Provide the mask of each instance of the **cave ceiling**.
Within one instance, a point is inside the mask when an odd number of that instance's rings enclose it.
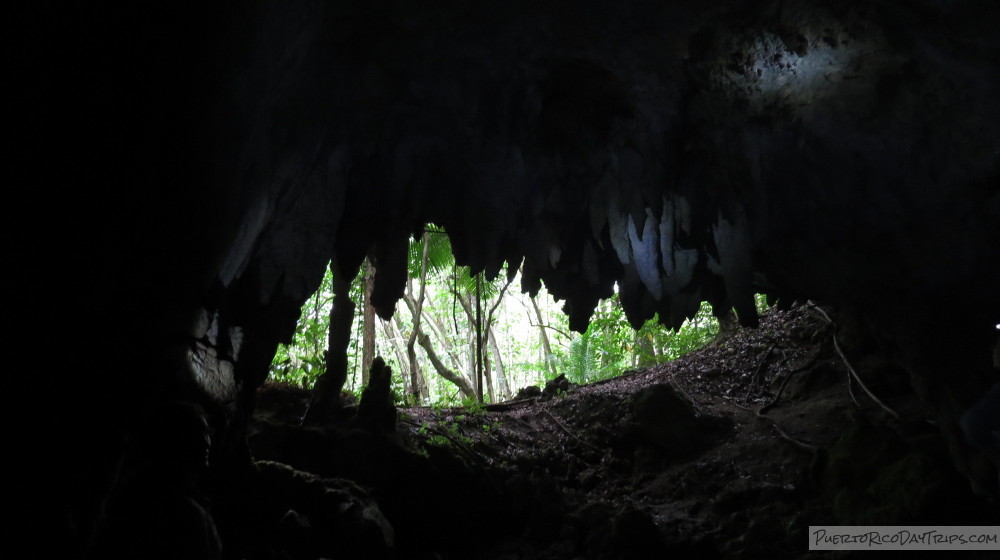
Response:
[[[331,257],[342,274],[352,274],[367,255],[377,266],[375,301],[382,316],[390,313],[405,284],[407,240],[429,222],[447,230],[458,262],[491,276],[523,266],[523,288],[531,293],[543,285],[564,303],[574,329],[584,329],[595,304],[618,286],[627,316],[636,326],[657,312],[665,324],[676,327],[706,299],[719,309],[734,307],[744,324],[756,322],[753,293],[895,309],[956,306],[959,292],[995,325],[1000,237],[1000,41],[996,37],[997,17],[985,2],[731,1],[721,2],[433,2],[268,2],[225,4],[192,15],[177,6],[102,14],[72,7],[52,24],[65,42],[33,42],[38,68],[60,68],[24,91],[54,108],[24,113],[35,122],[25,145],[47,145],[47,130],[60,129],[65,170],[39,165],[42,183],[70,180],[68,224],[98,233],[71,241],[70,264],[98,270],[93,281],[145,286],[112,296],[135,320],[190,325],[205,307],[271,342],[289,337],[301,303],[315,290]],[[100,296],[85,304],[101,310]]]
[[[411,6],[403,3],[367,7],[305,4],[266,6],[247,29],[258,52],[236,71],[241,144],[238,173],[246,198],[236,238],[218,275],[223,284],[252,283],[250,306],[301,302],[315,287],[330,256],[350,275],[367,253],[377,265],[375,302],[386,316],[404,290],[406,240],[430,221],[449,232],[458,262],[495,276],[506,261],[513,271],[523,261],[523,289],[534,292],[541,284],[565,303],[573,328],[584,329],[594,305],[618,284],[627,316],[636,326],[658,311],[666,324],[677,327],[704,299],[721,309],[735,308],[744,324],[755,323],[753,292],[863,304],[887,298],[915,298],[973,286],[980,279],[995,278],[1000,202],[997,193],[1000,100],[996,44],[970,3],[941,4],[808,2],[628,3],[589,3],[572,6],[546,3]]]

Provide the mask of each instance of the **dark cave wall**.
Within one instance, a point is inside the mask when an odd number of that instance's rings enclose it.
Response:
[[[158,402],[175,398],[200,398],[211,408],[222,456],[240,456],[241,428],[277,343],[291,335],[301,302],[315,289],[331,256],[348,272],[368,253],[377,260],[382,312],[389,309],[406,276],[399,249],[411,233],[430,220],[449,230],[458,261],[493,274],[506,262],[524,265],[526,290],[545,286],[564,300],[575,328],[584,327],[594,305],[618,281],[630,320],[637,324],[658,311],[669,325],[678,325],[704,298],[753,322],[752,293],[763,290],[787,299],[812,297],[852,310],[878,332],[911,373],[915,387],[938,407],[958,457],[976,477],[987,469],[960,443],[956,417],[990,383],[988,340],[1000,315],[1000,195],[998,162],[1000,135],[997,17],[987,2],[816,2],[693,2],[440,4],[287,2],[229,3],[212,7],[20,8],[16,64],[16,182],[25,186],[12,205],[46,217],[20,229],[21,286],[42,302],[65,290],[67,270],[74,274],[73,290],[51,313],[64,321],[63,363],[39,381],[61,411],[40,423],[58,457],[97,457],[87,469],[54,488],[46,502],[79,517],[88,489],[105,481],[134,417]],[[25,305],[26,333],[44,330],[46,323]],[[932,334],[944,331],[948,346],[936,344]]]
[[[583,327],[594,302],[618,282],[630,317],[637,324],[658,310],[669,324],[679,324],[701,299],[739,310],[752,323],[750,297],[754,289],[790,297],[808,296],[857,308],[888,306],[901,310],[960,291],[995,315],[997,296],[985,280],[997,277],[997,146],[996,43],[977,3],[846,6],[837,2],[733,4],[707,9],[695,4],[608,6],[586,5],[568,13],[548,4],[512,8],[379,6],[349,9],[325,5],[267,6],[249,28],[258,50],[281,55],[254,57],[237,73],[248,86],[234,90],[249,130],[239,162],[258,197],[226,266],[225,281],[234,281],[223,307],[275,333],[288,332],[296,305],[317,283],[322,263],[333,254],[350,271],[370,249],[381,265],[377,290],[384,310],[393,303],[404,278],[399,248],[409,234],[429,220],[447,227],[461,261],[494,273],[504,260],[524,263],[529,291],[543,278],[551,291],[565,299],[575,326]]]

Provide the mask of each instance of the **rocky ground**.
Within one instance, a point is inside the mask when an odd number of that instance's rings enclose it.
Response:
[[[928,412],[913,395],[904,372],[885,360],[878,348],[855,326],[838,323],[836,312],[807,306],[766,313],[759,328],[744,330],[673,362],[578,388],[559,378],[533,396],[473,409],[411,408],[396,411],[395,430],[380,428],[349,409],[343,421],[320,427],[298,426],[308,394],[290,387],[263,387],[258,413],[249,438],[258,469],[248,486],[246,511],[220,514],[243,558],[382,557],[386,558],[575,559],[692,557],[771,558],[849,557],[846,553],[808,553],[809,525],[990,525],[1000,521],[996,506],[973,494],[967,481],[952,468],[943,439]]]

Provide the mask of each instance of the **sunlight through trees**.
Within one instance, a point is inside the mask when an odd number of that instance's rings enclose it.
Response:
[[[357,304],[348,352],[348,375],[344,390],[357,394],[364,388],[366,367],[373,355],[380,355],[393,370],[393,390],[400,404],[455,404],[473,402],[480,392],[487,403],[512,399],[522,387],[539,386],[561,374],[576,383],[586,383],[618,375],[625,371],[673,360],[714,340],[720,325],[706,302],[695,316],[675,332],[658,324],[656,316],[636,331],[629,326],[617,294],[599,304],[585,333],[571,332],[561,307],[543,287],[534,298],[521,292],[519,271],[509,275],[505,267],[494,280],[469,275],[469,268],[456,265],[445,233],[431,227],[421,239],[411,239],[409,278],[404,296],[390,321],[379,319],[366,304],[366,286],[370,286],[372,267],[365,265],[351,284],[350,298]],[[280,345],[271,366],[270,380],[311,388],[325,369],[334,282],[329,267],[319,289],[304,305],[291,343]],[[477,296],[482,350],[482,389],[479,385],[476,355]],[[365,338],[374,346],[365,353]]]

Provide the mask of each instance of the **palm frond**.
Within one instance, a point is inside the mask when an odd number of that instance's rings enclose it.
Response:
[[[452,268],[455,263],[449,238],[441,229],[430,223],[426,228],[427,235],[417,238],[411,238],[409,249],[409,274],[411,278],[419,278],[421,270],[421,264],[425,240],[427,244],[427,267],[430,274],[442,273]]]

